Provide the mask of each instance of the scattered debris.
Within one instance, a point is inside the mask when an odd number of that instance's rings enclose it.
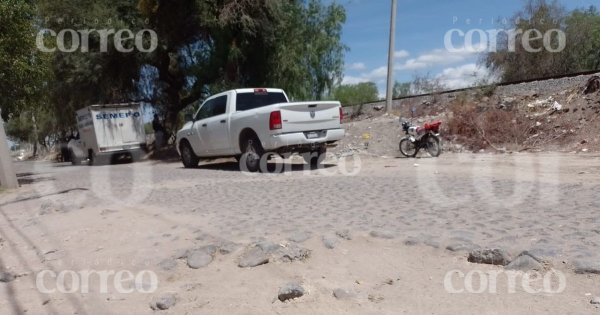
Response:
[[[585,95],[594,93],[598,91],[600,91],[600,77],[598,76],[592,76],[587,82],[584,87],[583,90],[583,94],[585,94]]]
[[[478,249],[471,251],[468,258],[468,262],[481,264],[485,264],[506,266],[511,262],[511,258],[509,254],[505,251],[501,249]]]

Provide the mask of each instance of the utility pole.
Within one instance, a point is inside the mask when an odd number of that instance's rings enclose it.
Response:
[[[0,187],[11,189],[18,188],[18,181],[13,166],[9,151],[7,139],[4,127],[3,121],[0,117]]]
[[[390,26],[389,52],[388,59],[388,68],[387,87],[386,108],[386,112],[390,113],[392,109],[393,99],[393,88],[394,84],[393,80],[395,45],[396,16],[397,14],[397,0],[392,0],[392,4]]]

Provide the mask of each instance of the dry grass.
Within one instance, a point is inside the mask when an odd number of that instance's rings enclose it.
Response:
[[[523,149],[525,142],[533,131],[530,127],[528,121],[515,110],[508,110],[475,105],[475,103],[463,101],[458,101],[451,105],[450,110],[452,114],[449,119],[447,132],[459,142],[474,150],[493,148],[498,151],[517,151]]]

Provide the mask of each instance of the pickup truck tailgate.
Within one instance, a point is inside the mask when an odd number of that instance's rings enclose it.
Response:
[[[340,110],[339,112],[340,102],[329,101],[325,102],[307,102],[285,103],[279,104],[283,125],[280,133],[287,133],[313,131],[319,131],[331,129],[337,129],[341,128],[340,121]]]

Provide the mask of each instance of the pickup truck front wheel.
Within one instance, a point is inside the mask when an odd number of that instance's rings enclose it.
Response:
[[[261,145],[259,140],[255,138],[249,138],[245,143],[244,149],[240,161],[240,166],[243,171],[256,172],[260,170],[261,159],[264,153],[264,151]]]
[[[197,167],[200,159],[196,156],[191,147],[189,143],[185,142],[183,142],[180,147],[181,155],[182,162],[185,168],[193,168]]]

